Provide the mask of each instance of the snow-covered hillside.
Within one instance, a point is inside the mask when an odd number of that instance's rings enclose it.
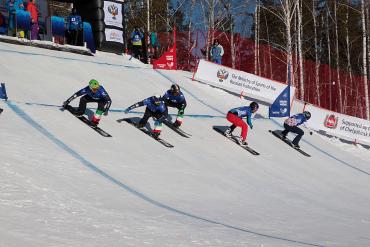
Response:
[[[259,246],[370,246],[370,152],[361,146],[357,147],[307,131],[300,145],[313,157],[305,157],[270,134],[267,130],[281,128],[281,120],[267,119],[267,107],[262,107],[253,120],[254,128],[248,132],[248,143],[262,155],[253,156],[214,131],[211,127],[228,125],[225,115],[228,109],[249,103],[224,91],[191,80],[191,74],[186,72],[158,71],[122,56],[100,53],[93,57],[9,44],[0,43],[0,82],[6,83],[9,101],[0,103],[4,111],[0,117],[0,246],[9,247],[21,246],[36,247],[59,246],[140,246],[176,247],[195,246]],[[181,86],[188,103],[183,129],[193,134],[189,140],[164,127],[162,137],[174,145],[173,149],[166,148],[126,123],[116,122],[125,115],[122,109],[155,93],[162,94],[174,81]],[[113,101],[109,115],[103,117],[100,126],[114,137],[108,139],[100,136],[69,113],[60,110],[61,103],[93,78],[99,80],[109,93]],[[126,116],[141,117],[145,108],[138,108]]]

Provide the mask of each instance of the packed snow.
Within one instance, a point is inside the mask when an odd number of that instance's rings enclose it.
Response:
[[[370,153],[367,147],[353,145],[315,132],[311,136],[306,128],[300,146],[313,157],[305,157],[272,135],[267,130],[281,129],[283,119],[269,119],[267,106],[262,106],[253,119],[254,129],[248,131],[247,143],[261,154],[254,156],[214,131],[211,127],[230,125],[224,117],[228,110],[251,102],[222,90],[191,80],[192,73],[180,71],[159,71],[128,57],[99,52],[93,57],[0,42],[0,81],[6,84],[9,100],[0,102],[0,107],[5,109],[0,118],[0,246],[12,247],[19,246],[38,247],[55,246],[156,246],[161,247],[210,246],[214,247],[237,246],[259,247],[302,246],[370,246]],[[136,108],[132,113],[124,114],[123,110],[134,103],[157,93],[163,94],[175,82],[180,85],[188,102],[183,129],[193,135],[190,139],[183,138],[164,125],[161,137],[176,146],[170,150],[128,124],[117,120],[126,117],[142,117],[145,108]],[[109,114],[103,117],[99,126],[114,137],[108,138],[102,137],[66,111],[61,111],[61,103],[89,82],[94,77],[105,87],[113,101]],[[97,105],[90,104],[90,115]],[[168,108],[173,117],[177,109]],[[78,105],[78,98],[71,105]]]

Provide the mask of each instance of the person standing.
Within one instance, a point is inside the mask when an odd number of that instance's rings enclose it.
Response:
[[[70,15],[68,16],[67,21],[67,32],[68,34],[67,39],[67,43],[71,45],[78,45],[79,37],[82,33],[83,27],[83,23],[80,15],[77,14],[77,10],[76,8],[72,8],[72,11]]]
[[[7,0],[5,4],[5,6],[8,12],[8,35],[11,36],[15,36],[16,34],[16,11],[18,10],[22,10],[24,9],[23,0]]]
[[[138,27],[135,27],[133,32],[131,34],[131,40],[133,52],[133,56],[138,59],[141,60],[142,56],[142,39],[144,38],[144,34],[142,33]]]
[[[221,44],[220,46],[218,39],[216,39],[215,38],[214,43],[211,49],[211,58],[212,62],[219,64],[223,63],[222,62],[222,57],[224,53],[224,49],[223,48]]]
[[[104,113],[105,117],[107,115],[112,102],[111,99],[106,91],[103,86],[101,86],[97,80],[93,79],[89,80],[89,85],[81,89],[74,94],[63,103],[63,108],[67,107],[71,101],[80,96],[84,96],[80,98],[79,106],[77,110],[76,109],[73,115],[80,116],[85,114],[86,108],[87,103],[94,102],[98,103],[98,107],[95,113],[92,118],[92,124],[98,125],[102,115]]]
[[[39,26],[38,23],[38,12],[37,7],[35,3],[36,0],[30,0],[27,6],[27,11],[30,12],[31,20],[31,40],[35,40],[38,39]]]

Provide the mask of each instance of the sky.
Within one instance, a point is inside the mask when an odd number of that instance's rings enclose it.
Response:
[[[62,246],[211,246],[276,247],[285,246],[370,246],[370,156],[369,149],[344,143],[337,139],[306,132],[300,146],[313,157],[305,157],[271,135],[267,130],[280,129],[284,119],[267,119],[267,106],[262,106],[252,120],[254,127],[248,134],[248,144],[262,154],[255,157],[213,130],[213,126],[228,126],[225,115],[229,109],[250,103],[225,91],[191,80],[192,74],[188,72],[155,70],[129,57],[99,52],[93,57],[0,42],[0,80],[6,84],[9,100],[0,102],[0,107],[5,109],[0,117],[0,246],[27,246],[31,247]],[[187,140],[164,126],[161,137],[176,146],[171,149],[166,148],[131,126],[116,121],[124,117],[140,118],[145,108],[138,108],[126,115],[122,112],[125,108],[156,93],[163,93],[174,82],[179,84],[187,100],[183,129],[193,135]],[[109,115],[102,118],[100,126],[114,137],[108,138],[100,136],[69,113],[60,110],[59,105],[94,77],[107,89],[113,101]],[[89,114],[97,105],[91,104]],[[76,106],[79,100],[73,100],[72,105]],[[170,109],[171,115],[176,113],[175,109]]]

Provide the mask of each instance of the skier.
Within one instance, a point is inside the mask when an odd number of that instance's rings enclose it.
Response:
[[[63,103],[63,107],[66,108],[69,103],[77,97],[84,96],[80,98],[79,106],[77,110],[75,110],[74,115],[79,116],[84,115],[85,113],[87,103],[94,102],[98,102],[98,107],[95,113],[92,118],[92,123],[98,126],[102,114],[107,115],[112,102],[109,96],[104,87],[100,85],[98,81],[94,79],[91,79],[88,86],[79,90]]]
[[[177,128],[178,127],[183,123],[184,111],[187,105],[184,94],[181,92],[180,88],[177,84],[173,84],[171,87],[162,97],[167,107],[173,107],[178,109],[178,112],[176,120],[173,124],[173,126]]]
[[[298,127],[296,127],[308,121],[311,117],[311,113],[307,111],[302,112],[304,113],[300,113],[292,116],[285,120],[284,125],[284,129],[281,133],[283,139],[287,139],[286,138],[287,135],[290,131],[298,135],[293,139],[292,144],[293,148],[300,148],[299,143],[300,140],[304,134],[304,131]]]
[[[155,137],[159,137],[160,133],[161,133],[162,125],[163,120],[167,118],[168,114],[168,110],[166,105],[160,95],[155,95],[134,104],[129,107],[124,111],[126,114],[133,109],[146,105],[146,109],[144,115],[141,120],[137,123],[137,127],[139,128],[143,128],[146,124],[149,118],[151,117],[155,120],[154,124],[154,128],[151,134]]]
[[[224,132],[225,136],[229,137],[233,136],[231,134],[237,126],[242,128],[241,135],[240,137],[236,138],[236,139],[241,146],[246,146],[249,144],[244,140],[246,140],[248,129],[248,124],[252,130],[253,129],[253,125],[251,121],[251,117],[252,113],[256,113],[259,108],[259,104],[255,102],[251,102],[249,106],[244,106],[236,108],[231,109],[227,114],[227,120],[233,124]],[[247,123],[244,122],[242,118],[243,118],[246,117],[247,119]]]

